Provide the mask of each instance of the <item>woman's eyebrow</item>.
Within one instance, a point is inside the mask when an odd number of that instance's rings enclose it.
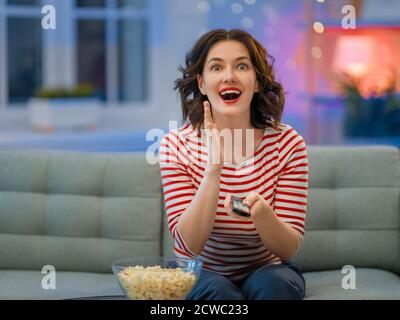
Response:
[[[211,58],[207,63],[208,64],[214,61],[218,61],[222,62],[224,61],[223,59],[218,57],[213,57],[215,58]],[[237,58],[233,61],[237,61],[246,59],[250,61],[250,59],[246,56],[242,56]]]

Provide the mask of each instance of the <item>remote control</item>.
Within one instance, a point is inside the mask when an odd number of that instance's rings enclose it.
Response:
[[[250,217],[249,208],[245,205],[243,204],[243,200],[240,198],[235,196],[231,196],[231,200],[233,208],[233,211],[237,214],[244,217]]]

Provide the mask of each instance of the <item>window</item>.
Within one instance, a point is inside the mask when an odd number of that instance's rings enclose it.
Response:
[[[77,0],[77,6],[80,7],[104,7],[105,5],[105,0]]]
[[[24,105],[37,89],[43,86],[67,86],[90,83],[95,87],[96,95],[108,104],[139,103],[145,102],[149,97],[148,90],[149,72],[148,61],[150,53],[148,48],[153,11],[156,7],[152,0],[76,0],[52,2],[56,8],[57,30],[43,30],[41,26],[42,14],[40,8],[45,2],[38,0],[0,0],[0,67],[5,71],[0,74],[0,104],[14,106],[19,103]]]
[[[9,100],[11,103],[16,102],[26,102],[27,100],[42,83],[42,52],[41,29],[41,20],[36,18],[29,18],[11,17],[7,19],[7,47],[8,69],[8,76]]]
[[[12,5],[39,5],[41,1],[42,0],[7,0],[7,4]]]
[[[118,0],[118,3],[120,7],[132,7],[136,9],[145,9],[147,6],[148,5],[147,0]]]
[[[36,6],[40,4],[41,0],[7,0],[0,3],[1,8],[0,19],[0,68],[5,71],[0,74],[0,104],[4,105],[8,103],[25,103],[42,83],[43,49],[40,9],[31,6]]]
[[[146,38],[147,27],[145,19],[138,19],[136,20],[125,20],[119,21],[118,30],[119,42],[118,40],[119,62],[118,69],[120,86],[119,97],[119,101],[130,101],[145,100],[147,97],[147,67],[147,61]]]
[[[106,54],[105,45],[105,20],[78,20],[77,36],[78,38],[78,83],[91,83],[96,89],[95,95],[103,100],[106,100],[106,62],[105,58]]]
[[[107,1],[106,6],[102,8],[102,1],[77,1],[78,42],[77,46],[78,76],[80,82],[88,82],[94,85],[99,97],[110,103],[138,102],[145,101],[148,97],[147,91],[148,71],[148,51],[149,23],[150,17],[148,0],[121,0]]]

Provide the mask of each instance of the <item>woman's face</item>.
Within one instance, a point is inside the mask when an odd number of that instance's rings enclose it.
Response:
[[[198,75],[198,85],[202,94],[207,95],[212,107],[213,112],[227,116],[237,116],[246,112],[249,112],[250,106],[254,93],[258,91],[258,82],[256,78],[256,73],[248,51],[244,44],[235,40],[223,40],[213,45],[207,55],[203,69],[202,75]]]

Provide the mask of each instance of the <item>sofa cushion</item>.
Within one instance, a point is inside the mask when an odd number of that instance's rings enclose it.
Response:
[[[123,294],[114,275],[106,274],[75,272],[57,272],[56,277],[56,289],[50,289],[46,290],[41,287],[41,282],[44,276],[39,271],[21,270],[2,270],[0,273],[0,299],[70,299],[86,297],[111,296],[121,297]],[[313,272],[307,272],[303,274],[306,280],[306,300],[355,299],[400,299],[400,277],[384,270],[360,268],[356,270],[356,290],[346,290],[341,287],[341,282],[344,276],[340,270]]]
[[[333,300],[340,299],[345,300],[349,299],[354,300],[361,300],[366,299],[370,300],[391,299],[395,300],[400,299],[400,277],[393,273],[384,270],[364,268],[356,268],[355,289],[342,289],[342,279],[347,275],[340,272],[342,270],[337,270],[313,272],[307,272],[303,274],[306,281],[306,287],[305,300]]]
[[[0,269],[22,269],[40,270],[46,264],[52,265],[59,271],[111,272],[111,262],[119,258],[135,256],[159,256],[161,252],[161,182],[158,166],[147,164],[145,153],[113,154],[43,151],[0,151],[0,257]]]
[[[119,286],[116,277],[112,274],[87,273],[81,272],[68,272],[56,271],[56,289],[42,289],[42,280],[44,276],[40,271],[24,270],[0,270],[0,299],[27,299],[31,300],[54,299],[68,299],[98,296],[122,296],[123,292]]]
[[[315,271],[340,269],[345,265],[351,265],[355,267],[380,268],[400,274],[400,208],[399,204],[400,180],[399,149],[389,146],[361,146],[355,147],[341,146],[310,146],[308,150],[310,166],[308,206],[305,230],[304,240],[298,254],[294,260],[306,271]]]
[[[57,271],[74,271],[112,273],[111,265],[114,260],[125,257],[144,256],[158,256],[159,248],[159,239],[148,241],[123,241],[110,239],[69,237],[37,236],[32,235],[0,234],[0,251],[1,255],[0,264],[0,269],[14,269],[41,270],[44,265],[52,265]]]

